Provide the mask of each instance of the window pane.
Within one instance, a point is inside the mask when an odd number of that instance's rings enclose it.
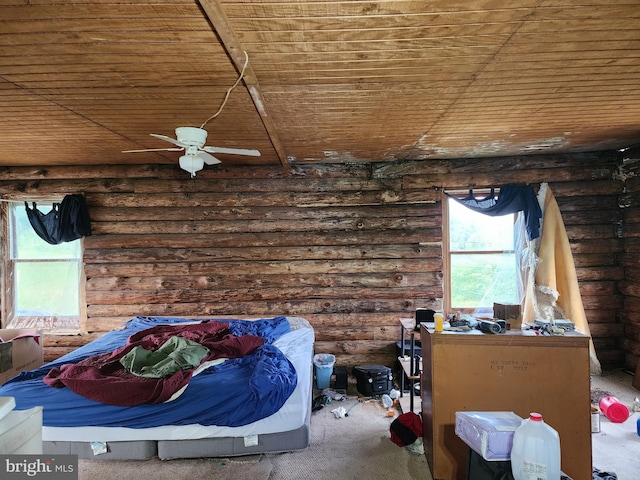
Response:
[[[25,209],[24,204],[14,203],[11,208],[15,238],[16,242],[12,242],[12,258],[27,259],[72,259],[81,257],[80,240],[53,245],[49,244],[36,234],[28,219]],[[38,204],[38,209],[44,214],[48,213],[51,209],[52,202],[46,203]]]
[[[79,331],[81,322],[81,291],[82,241],[63,242],[57,245],[51,245],[37,235],[29,221],[24,202],[10,202],[8,206],[9,232],[7,236],[9,258],[4,261],[5,268],[12,270],[5,293],[8,297],[8,318],[4,319],[5,328],[34,328],[51,333],[74,333]],[[37,209],[45,215],[51,212],[54,201],[38,199]]]
[[[451,254],[451,300],[453,308],[464,308],[493,307],[493,302],[506,303],[519,303],[518,295],[517,270],[515,256],[512,252],[503,254]]]
[[[514,251],[513,228],[514,216],[510,214],[496,217],[492,217],[469,209],[454,200],[449,200],[449,219],[450,251]]]
[[[16,302],[15,307],[17,316],[59,315],[79,315],[79,305],[77,292],[79,283],[79,272],[78,263],[66,261],[62,262],[57,261],[47,262],[19,262],[15,262],[15,296]]]

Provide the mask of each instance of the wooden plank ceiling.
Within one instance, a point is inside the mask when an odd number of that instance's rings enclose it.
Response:
[[[366,1],[288,0],[83,0],[0,0],[0,166],[177,163],[177,152],[121,153],[127,149],[171,147],[149,133],[173,136],[176,126],[206,126],[209,146],[260,149],[262,156],[219,155],[228,164],[292,165],[297,163],[381,161],[478,157],[616,149],[640,143],[640,0],[520,0],[516,3],[493,0],[370,0]],[[220,114],[207,122],[219,109],[243,66],[246,51],[249,60],[243,80],[231,92]]]

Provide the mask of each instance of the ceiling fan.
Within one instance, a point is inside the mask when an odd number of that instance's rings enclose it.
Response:
[[[212,154],[218,153],[227,154],[234,154],[250,156],[260,156],[260,151],[252,149],[242,149],[205,146],[205,144],[208,132],[202,128],[190,127],[179,127],[175,129],[176,135],[176,139],[164,135],[154,134],[150,135],[154,137],[174,144],[176,147],[153,149],[131,150],[122,151],[125,153],[149,152],[158,151],[184,151],[184,153],[179,159],[179,163],[180,167],[190,173],[192,178],[195,176],[196,172],[203,169],[205,164],[210,165],[221,163],[221,161]]]

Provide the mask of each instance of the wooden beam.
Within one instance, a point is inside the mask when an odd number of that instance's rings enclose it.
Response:
[[[247,57],[240,41],[231,27],[227,16],[218,0],[198,0],[209,20],[222,42],[224,47],[234,63],[238,72],[244,71],[243,81],[247,87],[257,111],[283,167],[289,168],[287,156],[274,124],[267,112],[264,100],[257,77],[250,63],[244,67]]]

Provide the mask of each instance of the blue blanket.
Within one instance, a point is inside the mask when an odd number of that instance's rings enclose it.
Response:
[[[292,364],[280,350],[273,346],[272,342],[290,330],[286,317],[276,317],[253,321],[239,320],[211,319],[229,323],[230,332],[237,337],[246,334],[259,336],[265,339],[265,343],[250,354],[236,359],[230,359],[219,365],[211,367],[192,378],[183,393],[175,400],[158,404],[147,404],[124,408],[93,401],[76,394],[67,388],[57,389],[47,385],[42,381],[50,369],[69,363],[76,363],[93,355],[111,352],[125,344],[130,335],[141,330],[168,323],[177,324],[185,322],[202,321],[202,319],[181,319],[169,317],[136,317],[124,325],[122,329],[110,332],[96,340],[38,369],[22,373],[0,387],[0,396],[10,396],[16,398],[16,410],[26,409],[36,406],[43,406],[43,425],[59,427],[91,426],[143,428],[167,425],[185,425],[197,423],[203,425],[242,426],[269,416],[279,410],[296,387],[297,375]]]

